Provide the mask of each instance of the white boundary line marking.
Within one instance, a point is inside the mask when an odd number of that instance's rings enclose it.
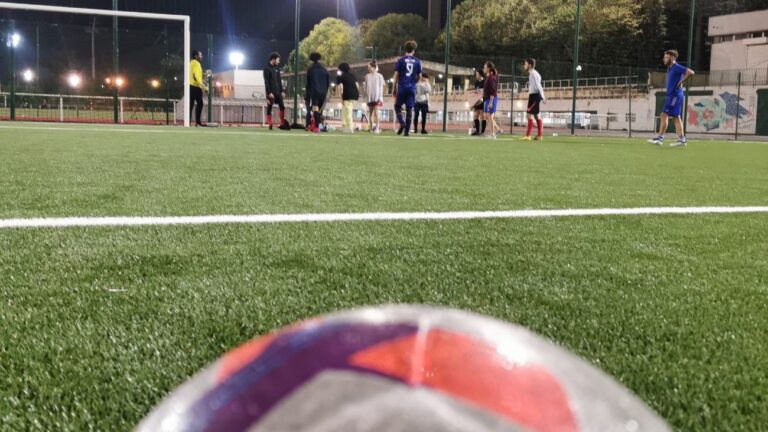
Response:
[[[750,207],[663,207],[629,208],[575,209],[444,212],[364,213],[295,214],[249,215],[170,216],[166,217],[77,217],[55,218],[0,219],[0,229],[39,228],[160,226],[183,225],[239,224],[305,223],[370,221],[417,221],[539,218],[605,216],[668,215],[688,215],[768,213],[768,206],[752,206]]]

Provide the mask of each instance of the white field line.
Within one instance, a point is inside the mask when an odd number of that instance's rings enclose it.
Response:
[[[630,208],[574,209],[492,211],[428,212],[384,213],[289,214],[259,215],[219,215],[197,216],[141,217],[77,217],[55,218],[0,219],[0,229],[39,228],[160,226],[181,225],[243,224],[300,223],[372,221],[418,221],[541,218],[611,216],[666,215],[693,215],[759,213],[768,213],[768,206],[754,206],[750,207],[664,207]]]

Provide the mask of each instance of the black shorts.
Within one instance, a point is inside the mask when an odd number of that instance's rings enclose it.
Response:
[[[484,102],[483,100],[479,100],[474,104],[473,109],[476,111],[483,111],[484,107]]]
[[[305,102],[307,102],[307,106],[311,108],[317,107],[321,110],[322,110],[325,104],[326,100],[326,95],[324,94],[314,94],[309,96],[309,99]]]
[[[536,93],[531,93],[533,94],[529,94],[529,98],[527,108],[527,114],[538,115],[540,112],[540,105],[542,98],[540,94]]]

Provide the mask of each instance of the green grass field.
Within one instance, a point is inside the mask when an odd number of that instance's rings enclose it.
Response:
[[[768,415],[768,214],[592,217],[447,221],[373,222],[42,229],[0,229],[0,430],[123,430],[131,428],[167,393],[224,352],[260,334],[311,316],[350,307],[386,303],[423,303],[462,308],[521,324],[581,355],[635,392],[678,430],[762,430]],[[181,129],[17,124],[0,124],[0,219],[71,216],[135,216],[540,209],[669,206],[768,206],[768,144],[691,141],[688,149],[658,149],[639,140],[551,137],[542,143],[448,137],[415,138],[268,133],[236,129],[185,130]]]

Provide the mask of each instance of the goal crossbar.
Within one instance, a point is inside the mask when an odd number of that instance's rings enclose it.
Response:
[[[22,10],[29,11],[73,14],[117,17],[128,18],[162,20],[183,22],[184,26],[184,111],[184,123],[185,127],[190,127],[190,69],[189,60],[191,57],[191,50],[190,17],[186,15],[179,15],[123,11],[119,11],[103,9],[79,8],[72,7],[52,6],[18,3],[0,2],[0,9]]]

